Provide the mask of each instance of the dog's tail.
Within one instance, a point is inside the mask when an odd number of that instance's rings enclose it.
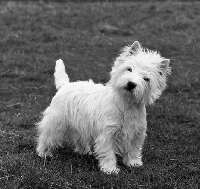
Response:
[[[64,85],[68,83],[69,83],[69,78],[65,71],[65,67],[63,61],[60,59],[56,61],[55,72],[54,74],[55,80],[56,89],[58,90]]]

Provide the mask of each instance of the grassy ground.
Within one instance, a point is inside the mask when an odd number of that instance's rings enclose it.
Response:
[[[160,3],[102,3],[88,4],[24,3],[0,3],[0,10],[0,139],[0,188],[12,189],[17,188],[115,188],[146,188],[169,189],[173,188],[188,189],[196,189],[200,187],[200,94],[200,3]],[[99,171],[98,162],[92,157],[79,155],[73,152],[69,145],[62,149],[57,150],[53,158],[45,162],[35,154],[36,124],[42,112],[49,104],[56,91],[53,82],[55,59],[62,58],[66,65],[66,69],[72,81],[92,79],[96,82],[106,83],[109,78],[109,72],[114,58],[118,55],[119,49],[125,45],[130,44],[136,40],[140,41],[145,46],[154,50],[158,49],[164,57],[171,58],[172,74],[168,82],[168,88],[154,106],[148,108],[148,137],[145,143],[143,154],[144,167],[138,168],[128,168],[123,165],[119,157],[119,166],[121,170],[119,175],[106,175]]]

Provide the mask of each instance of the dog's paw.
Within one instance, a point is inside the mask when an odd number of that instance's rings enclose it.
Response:
[[[40,157],[44,157],[44,158],[48,157],[52,157],[53,156],[51,152],[47,151],[49,152],[38,152],[38,154]]]
[[[79,153],[81,155],[90,155],[94,154],[90,151],[82,151],[75,149],[74,151],[75,153]]]
[[[94,154],[90,151],[89,150],[86,154],[90,155]]]
[[[52,154],[50,150],[48,149],[43,149],[45,148],[38,147],[36,151],[37,151],[38,156],[42,157],[46,157],[44,158],[48,157],[52,157]]]
[[[86,146],[85,148],[82,147],[77,145],[74,151],[77,153],[81,154],[82,155],[92,155],[92,152],[90,146]]]
[[[127,165],[133,167],[139,167],[143,165],[143,161],[142,163],[141,159],[132,159],[132,161],[131,159]]]
[[[86,147],[83,152],[82,154],[85,155],[92,155],[92,151],[91,151],[90,147]]]
[[[101,170],[102,171],[107,174],[118,174],[120,170],[119,168],[115,167],[102,167]]]
[[[89,148],[85,148],[84,150],[84,148],[76,147],[74,151],[77,153],[81,154],[82,155],[92,155],[92,153],[90,149]]]
[[[100,165],[101,171],[102,171],[107,174],[113,174],[111,173],[117,174],[119,174],[117,173],[121,170],[120,169],[116,167],[116,162],[114,162],[110,160],[110,161],[105,162],[105,163]]]

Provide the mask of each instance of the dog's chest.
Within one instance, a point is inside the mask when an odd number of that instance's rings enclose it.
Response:
[[[125,109],[121,116],[122,116],[121,127],[120,132],[127,136],[132,137],[138,132],[142,131],[142,130],[146,129],[147,124],[146,121],[146,108],[144,107],[136,107],[138,108],[133,108]]]

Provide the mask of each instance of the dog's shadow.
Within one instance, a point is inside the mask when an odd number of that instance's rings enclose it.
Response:
[[[65,147],[55,149],[53,152],[53,156],[51,158],[47,158],[46,161],[46,165],[48,164],[55,165],[60,165],[64,172],[67,171],[68,168],[68,172],[74,173],[83,172],[99,172],[99,164],[97,159],[95,155],[93,153],[92,155],[86,154],[87,155],[80,154],[74,151],[74,149],[73,145],[69,144],[65,145],[63,146]],[[116,155],[117,159],[117,165],[121,168],[126,172],[132,172],[132,168],[126,167],[122,162],[122,157],[118,155]]]
[[[62,166],[63,167],[68,167],[70,168],[70,172],[90,171],[96,171],[99,169],[98,165],[98,161],[95,156],[95,155],[91,154],[93,155],[85,154],[87,155],[80,154],[74,151],[74,147],[69,144],[61,148],[56,149],[53,151],[53,155],[52,158],[48,158],[48,160],[47,160],[49,163],[52,162],[59,164],[59,162]]]

